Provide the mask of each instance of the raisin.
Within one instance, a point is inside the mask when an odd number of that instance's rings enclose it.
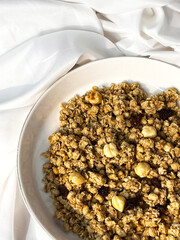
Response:
[[[112,112],[112,117],[116,119],[116,115]]]
[[[131,120],[130,123],[131,121],[131,126],[134,127],[136,127],[140,125],[142,117],[143,117],[143,114],[138,114],[134,116],[133,115]]]
[[[165,213],[167,209],[167,205],[161,205],[159,204],[155,206],[155,209],[159,211],[160,214],[164,214]]]
[[[109,193],[109,188],[104,186],[103,186],[98,190],[98,194],[99,194],[104,197],[106,197]]]
[[[166,120],[170,117],[174,115],[175,115],[175,111],[171,109],[167,108],[164,108],[159,111],[158,112],[159,118],[163,120]]]
[[[149,205],[147,203],[143,202],[144,203],[140,205],[141,208],[145,210],[149,208]]]
[[[167,206],[168,205],[170,204],[170,200],[168,198],[166,201]]]
[[[125,207],[126,210],[129,210],[134,208],[138,206],[139,205],[140,197],[137,197],[133,198],[127,199]]]
[[[66,197],[67,197],[67,196],[69,192],[67,188],[66,189],[65,185],[61,184],[63,185],[59,185],[58,187],[59,193],[60,191],[59,196]]]
[[[151,183],[154,187],[161,188],[161,181],[157,178],[156,177],[151,179]]]
[[[95,166],[92,168],[90,168],[90,172],[91,171],[95,173],[98,173],[99,172],[96,168]]]
[[[91,143],[93,146],[97,144],[97,141],[91,141]]]

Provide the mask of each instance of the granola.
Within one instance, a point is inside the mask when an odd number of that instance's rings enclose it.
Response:
[[[94,87],[82,96],[75,96],[65,104],[61,104],[60,117],[60,129],[49,137],[49,150],[42,155],[50,160],[43,165],[44,179],[44,191],[50,192],[50,196],[53,200],[56,209],[55,216],[64,222],[64,228],[77,234],[80,238],[88,240],[136,240],[140,239],[145,240],[153,239],[162,240],[171,240],[180,239],[180,110],[177,104],[180,97],[176,89],[171,88],[161,93],[147,98],[146,94],[137,83],[130,84],[122,83],[118,85],[112,84],[108,87]]]

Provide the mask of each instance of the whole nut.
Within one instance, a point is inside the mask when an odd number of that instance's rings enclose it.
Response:
[[[104,147],[103,152],[104,150],[104,155],[109,158],[116,157],[118,153],[118,151],[116,145],[113,143],[108,143],[110,144],[106,144]]]
[[[75,173],[71,173],[69,178],[69,182],[70,181],[75,184],[78,185],[80,185],[84,183],[85,182],[85,178],[79,173],[77,172],[73,172]]]
[[[140,164],[139,162],[135,168],[135,172],[139,177],[144,178],[142,177],[147,177],[148,173],[150,172],[151,168],[149,164],[145,162],[140,162]]]
[[[121,212],[123,212],[125,206],[126,200],[123,196],[114,196],[112,199],[112,206],[116,209]]]
[[[147,126],[147,125],[143,127],[142,132],[142,133],[145,138],[153,138],[157,136],[157,133],[156,128],[155,128],[152,126]]]
[[[95,91],[92,91],[88,97],[88,101],[93,105],[100,104],[102,101],[102,96],[99,92]]]

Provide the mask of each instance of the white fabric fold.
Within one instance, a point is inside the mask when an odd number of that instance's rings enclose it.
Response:
[[[147,57],[167,62],[180,67],[180,4],[179,0],[101,0],[72,0],[68,1],[52,0],[2,0],[0,3],[0,77],[1,81],[0,88],[0,150],[1,154],[0,167],[0,238],[7,240],[15,239],[16,240],[32,240],[51,239],[31,217],[27,211],[22,200],[17,184],[16,165],[16,154],[19,136],[24,121],[33,104],[42,93],[60,77],[68,72],[75,66],[77,67],[91,61],[105,58],[122,56],[123,55]]]
[[[95,16],[95,12],[90,8],[84,5],[78,3],[74,4],[62,1],[50,0],[44,0],[43,2],[40,0],[2,0],[0,3],[0,36],[2,36],[0,40],[0,55],[15,47],[25,41],[38,35],[42,35],[55,32],[61,30],[73,29],[84,30],[88,31],[95,32],[102,34],[103,31],[100,25],[98,20]]]
[[[96,33],[77,30],[64,30],[41,36],[37,36],[22,44],[5,54],[0,59],[0,79],[6,79],[0,87],[1,91],[0,98],[0,110],[17,107],[22,107],[33,103],[45,89],[53,83],[58,77],[63,75],[71,69],[82,55],[86,54],[86,59],[99,59],[109,57],[116,57],[122,55],[115,45],[101,35]],[[18,76],[18,81],[14,78],[14,76]],[[8,65],[7,63],[10,58],[11,62]]]
[[[82,3],[91,8],[97,10],[95,11],[100,12],[103,14],[121,14],[125,12],[129,12],[139,10],[137,9],[142,9],[154,7],[160,7],[164,6],[168,4],[172,4],[177,1],[171,0],[135,0],[120,0],[122,1],[116,0],[111,0],[111,2],[108,0],[65,0],[63,1],[74,3]]]

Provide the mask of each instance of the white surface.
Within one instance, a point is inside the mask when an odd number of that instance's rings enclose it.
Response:
[[[56,239],[66,240],[71,239],[76,239],[74,235],[64,233],[61,225],[58,221],[54,219],[54,208],[48,194],[44,193],[42,180],[43,176],[42,171],[42,166],[47,160],[40,156],[41,153],[47,151],[49,145],[48,142],[48,137],[59,128],[59,117],[60,103],[66,102],[76,94],[82,95],[93,86],[109,86],[111,82],[117,84],[123,81],[130,82],[138,82],[149,95],[158,93],[168,88],[173,87],[180,88],[180,69],[157,61],[141,58],[136,58],[122,57],[120,58],[115,58],[102,60],[90,63],[69,73],[59,80],[50,88],[45,92],[32,109],[24,125],[20,139],[18,155],[18,171],[20,184],[24,199],[30,212],[52,236]]]
[[[32,105],[41,94],[59,77],[66,73],[77,63],[81,65],[89,61],[105,58],[120,56],[124,54],[131,56],[146,56],[151,58],[155,58],[180,66],[180,0],[111,0],[80,0],[76,1],[40,0],[0,0],[0,55],[0,131],[1,129],[0,148],[1,157],[0,164],[0,235],[2,239],[9,240],[13,239],[24,240],[49,239],[47,235],[42,231],[38,224],[33,221],[26,210],[16,187],[16,155],[18,138],[24,121]]]

